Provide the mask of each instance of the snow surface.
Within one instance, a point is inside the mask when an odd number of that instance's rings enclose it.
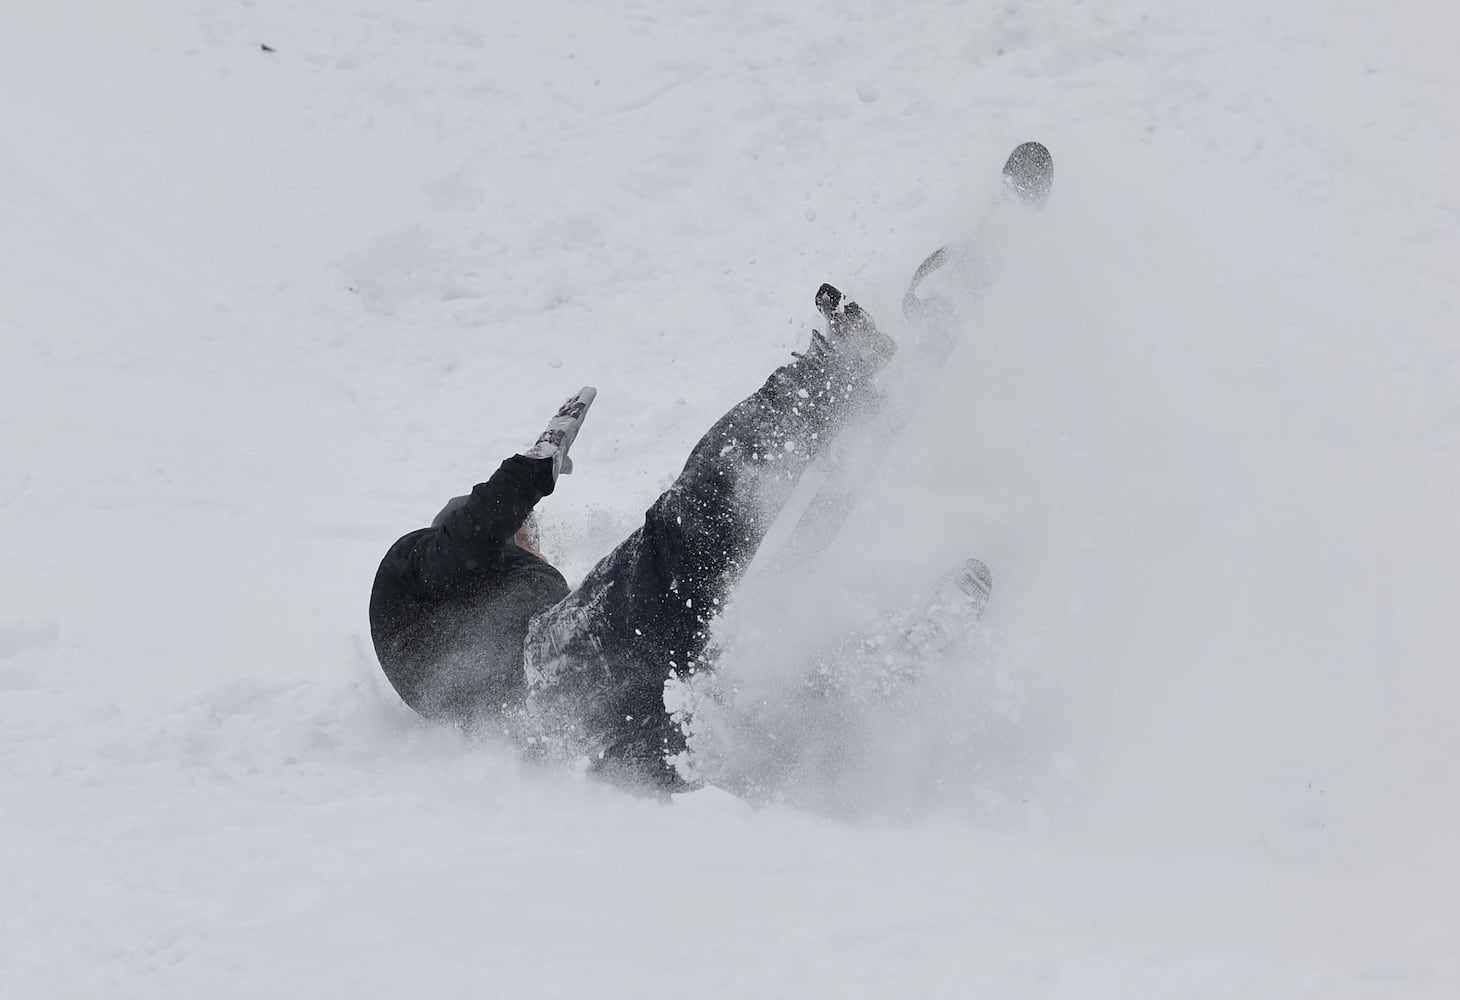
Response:
[[[1451,8],[1408,2],[767,3],[163,0],[128,4],[7,2],[0,24],[0,997],[521,996],[1451,997],[1460,995],[1460,882],[1455,865],[1460,625],[1460,184]],[[756,809],[714,788],[659,805],[551,771],[414,719],[377,675],[364,620],[371,574],[386,545],[529,442],[560,400],[585,382],[601,389],[568,478],[544,509],[549,551],[574,578],[632,527],[706,426],[808,337],[816,284],[833,279],[888,323],[916,261],[972,224],[1007,149],[1036,136],[1057,156],[1056,194],[839,542],[792,588],[748,585],[725,671],[749,688],[775,681],[805,638],[914,591],[968,553],[987,560],[997,580],[983,647],[917,733],[866,733],[862,765],[832,795]]]

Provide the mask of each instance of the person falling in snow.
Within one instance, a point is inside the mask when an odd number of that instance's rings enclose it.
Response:
[[[773,372],[764,385],[724,415],[695,446],[678,478],[647,511],[644,523],[591,570],[576,590],[535,550],[530,514],[572,467],[569,452],[597,392],[586,386],[564,403],[532,448],[506,459],[488,480],[448,503],[429,527],[413,531],[391,545],[376,574],[369,609],[372,639],[384,673],[405,703],[425,717],[473,727],[495,726],[538,755],[588,759],[596,773],[673,789],[684,785],[672,762],[686,742],[663,704],[665,681],[705,669],[712,621],[748,566],[800,475],[852,414],[873,401],[873,378],[896,348],[859,306],[824,284],[815,299],[829,327],[826,336],[815,330],[808,351]]]

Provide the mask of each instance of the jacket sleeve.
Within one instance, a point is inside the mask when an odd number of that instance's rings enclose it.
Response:
[[[423,598],[445,597],[502,571],[504,545],[518,530],[541,498],[553,492],[552,460],[515,455],[505,460],[489,480],[475,486],[466,502],[450,512],[438,526],[415,531],[398,540],[386,556],[386,566],[403,587]]]

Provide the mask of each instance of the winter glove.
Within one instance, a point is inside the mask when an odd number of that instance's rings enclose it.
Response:
[[[562,405],[532,447],[522,455],[531,458],[552,458],[553,477],[555,482],[559,474],[570,474],[574,469],[568,454],[569,449],[577,435],[588,410],[596,396],[596,388],[586,385]]]

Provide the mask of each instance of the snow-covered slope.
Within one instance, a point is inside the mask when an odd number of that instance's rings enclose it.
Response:
[[[396,995],[413,989],[479,995],[1448,997],[1460,992],[1460,885],[1452,862],[1460,483],[1460,178],[1453,120],[1455,15],[1418,3],[942,3],[542,4],[279,2],[14,3],[0,17],[0,933],[0,996]],[[758,812],[713,789],[660,806],[516,761],[415,720],[378,677],[363,619],[371,574],[385,546],[526,443],[565,394],[591,382],[601,395],[547,518],[548,550],[573,577],[633,526],[704,428],[808,337],[816,284],[833,279],[889,323],[912,265],[971,224],[1008,147],[1036,136],[1055,150],[1058,192],[920,410],[918,426],[967,426],[966,437],[909,433],[839,540],[795,591],[745,594],[746,641],[725,668],[751,687],[790,669],[798,637],[909,593],[964,554],[983,556],[998,580],[983,648],[919,732],[869,736],[853,819],[786,804]],[[933,759],[918,750],[963,738],[963,753]]]

